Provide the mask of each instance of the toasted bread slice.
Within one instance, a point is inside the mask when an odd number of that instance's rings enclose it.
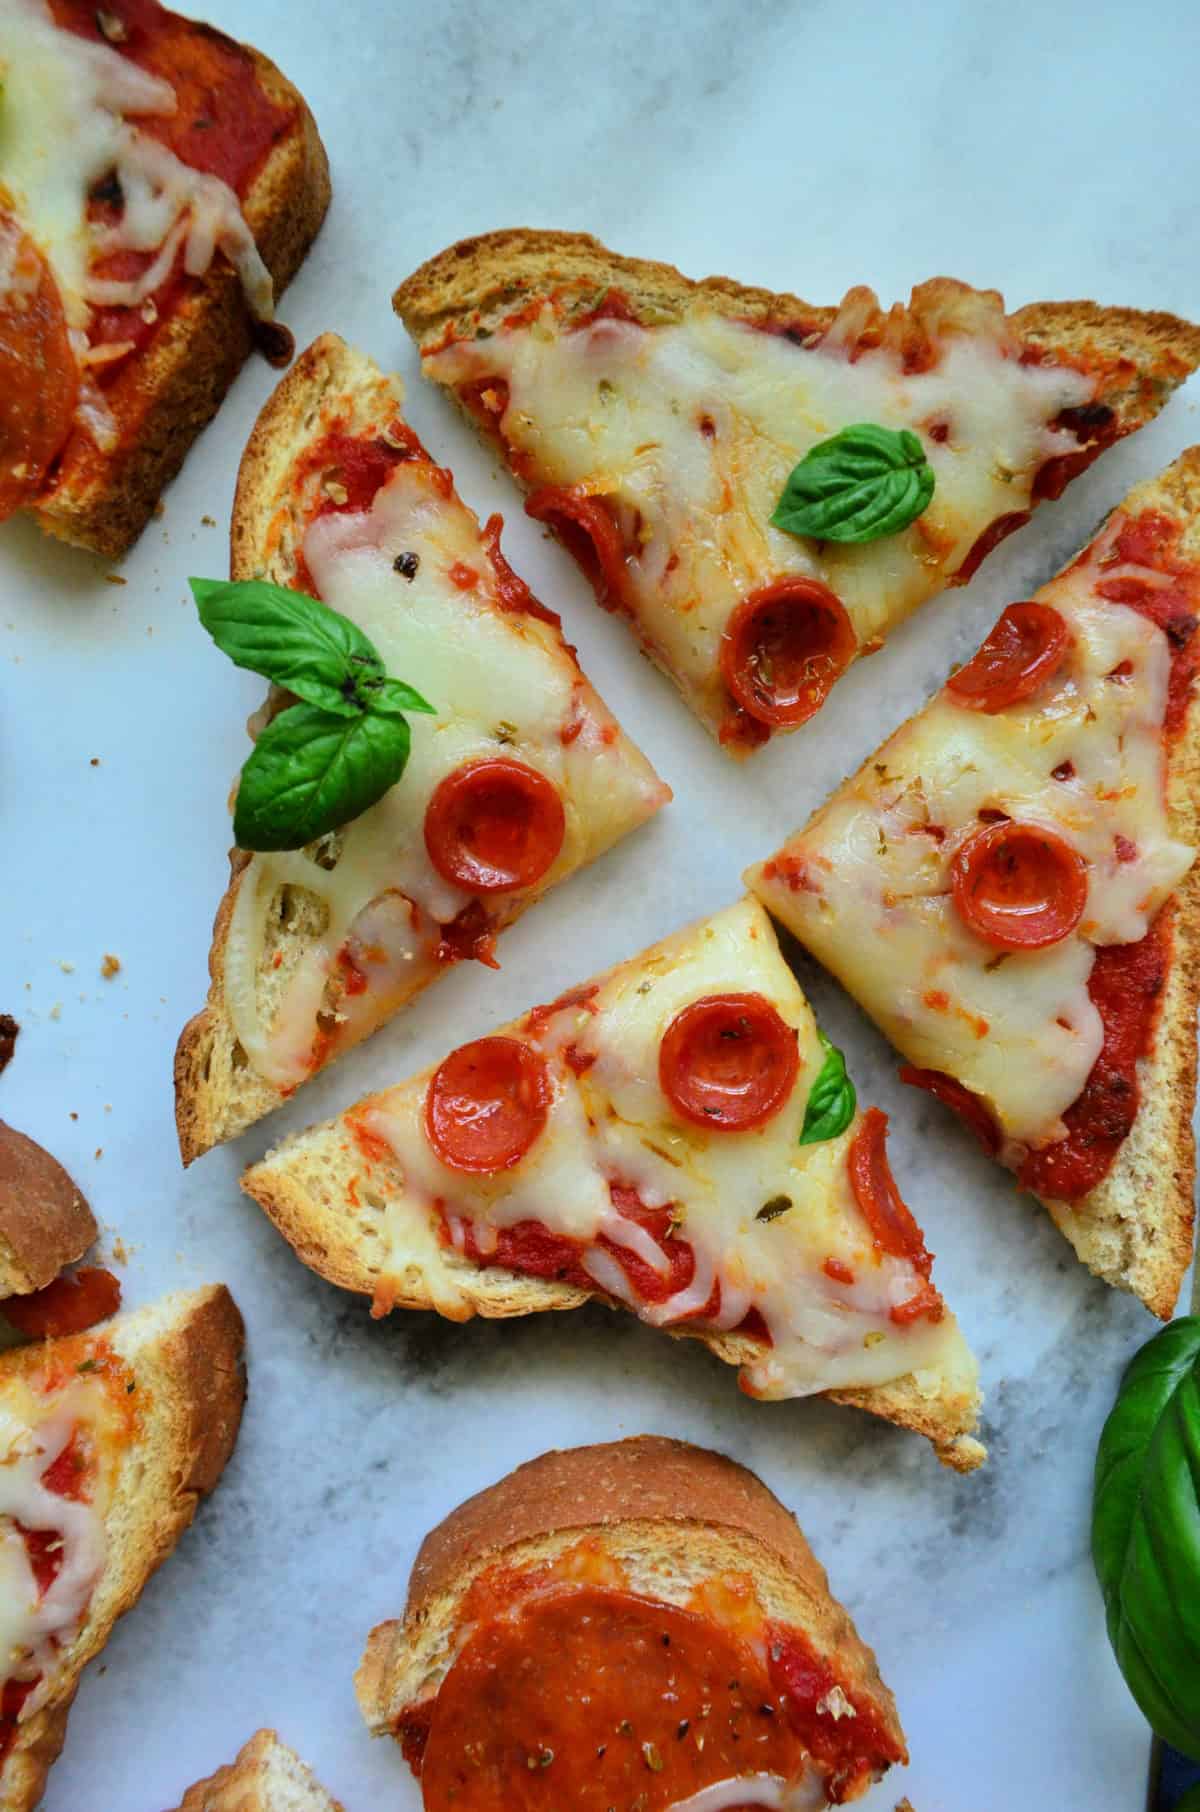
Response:
[[[281,1742],[275,1730],[261,1729],[247,1741],[233,1762],[189,1788],[176,1812],[343,1812],[341,1805],[327,1794],[307,1767],[288,1746]]]
[[[84,1667],[102,1650],[117,1619],[130,1609],[193,1518],[200,1498],[216,1485],[237,1437],[245,1390],[242,1362],[243,1328],[240,1314],[224,1285],[173,1294],[94,1331],[0,1354],[0,1397],[51,1376],[59,1380],[104,1370],[110,1352],[122,1368],[128,1420],[114,1465],[105,1518],[106,1554],[75,1637],[56,1654],[48,1697],[28,1718],[18,1721],[14,1740],[0,1771],[0,1800],[6,1812],[31,1812],[41,1799],[48,1771],[62,1749],[70,1708]]]
[[[853,1151],[869,1117],[859,1113],[831,1138],[799,1149],[795,1144],[822,1055],[814,1019],[759,909],[746,901],[686,930],[494,1034],[542,1052],[553,1080],[555,1108],[524,1163],[483,1180],[442,1167],[425,1127],[430,1071],[359,1103],[336,1120],[292,1137],[246,1172],[242,1187],[263,1207],[306,1264],[330,1281],[371,1298],[374,1312],[431,1307],[449,1318],[508,1317],[577,1307],[591,1295],[623,1302],[672,1334],[700,1338],[719,1359],[741,1368],[749,1394],[777,1398],[817,1390],[927,1436],[945,1465],[969,1471],[986,1457],[974,1434],[980,1401],[975,1364],[953,1317],[944,1308],[904,1333],[875,1297],[852,1297],[841,1309],[860,1314],[864,1349],[828,1363],[816,1353],[826,1335],[806,1324],[804,1306],[837,1275],[870,1290],[880,1261],[848,1182]],[[763,1126],[718,1150],[723,1134],[691,1132],[658,1086],[655,1051],[682,1004],[723,994],[730,976],[781,1013],[801,1052],[795,1095]],[[775,1327],[774,1367],[762,1372],[764,1344],[740,1327],[696,1327],[700,1301],[661,1316],[609,1259],[549,1266],[507,1267],[491,1232],[512,1225],[505,1190],[522,1203],[521,1217],[603,1253],[612,1178],[644,1177],[650,1199],[672,1203],[670,1231],[652,1237],[692,1243],[696,1277],[711,1271]],[[907,1270],[887,1300],[894,1304],[914,1280]],[[618,1142],[595,1146],[587,1126]]]
[[[946,586],[965,582],[992,548],[1114,441],[1144,424],[1200,361],[1200,329],[1172,316],[1080,302],[1034,303],[1006,317],[1000,296],[937,277],[885,315],[870,290],[853,289],[837,310],[715,277],[694,283],[668,265],[621,257],[585,235],[513,229],[461,242],[428,261],[397,289],[393,303],[421,349],[425,373],[448,388],[530,492],[529,512],[554,527],[594,581],[601,601],[628,614],[645,651],[729,752],[740,757],[813,713],[852,658],[875,651],[898,622]],[[921,511],[875,542],[848,545],[785,532],[773,516],[793,466],[819,441],[864,420],[919,433],[937,485]]]
[[[543,1454],[460,1506],[425,1538],[413,1567],[404,1618],[374,1628],[355,1680],[360,1706],[372,1734],[397,1736],[418,1764],[440,1690],[471,1632],[465,1625],[487,1612],[488,1596],[472,1590],[484,1575],[499,1581],[501,1607],[506,1582],[535,1569],[543,1589],[559,1576],[576,1584],[600,1583],[670,1606],[702,1607],[711,1581],[735,1578],[748,1585],[771,1626],[797,1632],[846,1694],[838,1708],[875,1723],[881,1762],[850,1785],[845,1797],[854,1798],[892,1761],[908,1761],[893,1696],[881,1679],[875,1658],[836,1599],[793,1516],[754,1474],[719,1453],[645,1434],[634,1439]],[[633,1720],[650,1709],[635,1698],[628,1707]],[[536,1738],[542,1705],[529,1707]],[[607,1728],[590,1733],[601,1743],[615,1734]],[[812,1694],[831,1689],[826,1679]]]
[[[192,442],[218,409],[224,395],[255,344],[255,330],[238,274],[219,253],[203,278],[192,284],[149,343],[127,359],[103,395],[115,425],[115,444],[106,452],[80,427],[73,432],[33,510],[42,528],[58,538],[116,559],[140,536],[166,484],[178,471]],[[242,199],[242,212],[272,278],[277,299],[298,270],[325,216],[331,193],[327,158],[313,116],[299,92],[266,56],[198,22],[191,27],[201,48],[214,40],[250,64],[263,95],[292,114],[291,123],[271,147]]]
[[[97,1236],[98,1228],[87,1202],[64,1168],[42,1147],[4,1122],[0,1122],[0,1305],[9,1296],[29,1294],[48,1286],[64,1267],[81,1257]]]
[[[1107,1283],[1134,1293],[1156,1315],[1169,1320],[1193,1251],[1195,1152],[1192,1124],[1197,1068],[1196,1014],[1200,998],[1200,864],[1194,864],[1158,914],[1167,958],[1149,1046],[1137,1065],[1139,1108],[1108,1172],[1087,1193],[1070,1202],[1039,1196],[1082,1261]],[[1127,517],[1154,511],[1179,526],[1178,558],[1193,569],[1192,595],[1200,593],[1200,448],[1191,448],[1160,475],[1137,486],[1118,508]],[[1166,779],[1167,822],[1171,838],[1200,849],[1200,689],[1194,681],[1181,723],[1169,742]],[[746,881],[771,911],[802,941],[812,942],[802,900],[767,862],[747,872]],[[807,835],[833,803],[856,792],[887,756],[885,743],[777,855],[775,862],[802,848]],[[826,950],[820,959],[838,971]],[[852,976],[840,976],[854,992]]]
[[[483,531],[401,421],[402,384],[329,333],[308,348],[262,411],[242,460],[232,520],[232,577],[308,583],[302,548],[305,529],[325,498],[312,452],[333,433],[358,440],[388,435],[416,448],[397,469],[415,495],[407,541],[422,548],[412,581],[397,576],[387,606],[406,676],[444,708],[444,717],[413,719],[413,758],[396,790],[339,835],[333,857],[323,847],[291,857],[285,886],[279,860],[232,852],[232,880],[217,913],[210,959],[212,982],[207,1006],[183,1030],[175,1059],[177,1122],[184,1163],[250,1125],[290,1096],[301,1081],[383,1023],[446,968],[431,912],[421,918],[421,945],[381,981],[356,993],[334,950],[325,954],[328,981],[317,1027],[317,1002],[302,1027],[304,1049],[287,1075],[264,1075],[238,1036],[231,969],[239,909],[282,902],[265,927],[253,983],[255,1024],[273,1028],[288,990],[331,933],[323,891],[338,860],[396,895],[390,857],[375,847],[391,806],[415,815],[395,822],[388,850],[399,848],[429,902],[447,891],[427,864],[419,814],[453,761],[456,735],[476,735],[473,684],[492,694],[488,709],[521,714],[494,677],[488,686],[475,636],[490,659],[506,659],[528,695],[528,725],[504,722],[477,740],[492,751],[526,759],[548,774],[566,800],[567,827],[559,856],[535,885],[481,898],[458,891],[453,898],[486,915],[489,934],[476,953],[490,961],[490,935],[511,923],[547,889],[599,855],[656,811],[671,794],[582,675],[554,617],[531,600],[524,609],[498,604],[498,592],[457,591],[445,605],[441,522],[485,574],[500,519]],[[412,643],[406,614],[434,606],[450,611],[459,640],[453,669],[426,678],[422,663],[446,659],[426,642]],[[561,690],[579,715],[563,734],[530,715]],[[509,571],[508,583],[528,595]]]

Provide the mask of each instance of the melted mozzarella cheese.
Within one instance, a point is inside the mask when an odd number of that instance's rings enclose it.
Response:
[[[1103,1043],[1100,1017],[1087,992],[1096,946],[1137,942],[1191,865],[1195,851],[1172,837],[1166,811],[1163,727],[1171,657],[1165,633],[1141,614],[1096,594],[1095,582],[1148,575],[1112,560],[1119,518],[1080,562],[1035,594],[1065,618],[1072,642],[1058,673],[1034,699],[991,715],[964,708],[945,690],[891,738],[776,857],[746,878],[765,903],[841,980],[913,1064],[947,1073],[983,1099],[1009,1140],[1036,1147],[1065,1136],[1062,1115],[1079,1096]],[[1058,833],[1086,859],[1089,877],[1086,910],[1075,933],[1039,951],[999,953],[962,923],[949,892],[949,866],[956,849],[992,809]]]
[[[219,248],[239,272],[250,307],[262,319],[273,314],[273,285],[233,190],[214,176],[193,170],[133,122],[137,117],[170,115],[176,109],[175,89],[106,45],[96,44],[54,24],[41,0],[0,0],[0,187],[55,275],[70,327],[85,336],[92,306],[137,306],[167,275],[181,247],[188,274],[202,276]],[[159,253],[144,274],[132,280],[100,279],[91,273],[96,258],[120,249]],[[95,184],[114,173],[125,201],[117,225],[99,228],[87,220],[88,195]]]
[[[889,1312],[914,1296],[922,1281],[909,1261],[878,1253],[850,1185],[846,1156],[858,1122],[833,1141],[799,1146],[807,1097],[824,1060],[814,1018],[777,946],[769,921],[755,902],[745,900],[603,976],[587,1005],[563,1007],[532,1029],[528,1021],[508,1030],[536,1044],[548,1062],[554,1097],[545,1131],[518,1165],[495,1176],[467,1177],[444,1166],[427,1140],[423,1115],[428,1073],[374,1098],[355,1120],[391,1148],[403,1172],[404,1190],[388,1209],[387,1239],[396,1255],[409,1253],[414,1234],[442,1206],[459,1249],[468,1222],[485,1255],[499,1229],[530,1219],[585,1246],[585,1263],[597,1283],[655,1325],[675,1326],[706,1305],[715,1279],[722,1285],[718,1328],[734,1329],[753,1307],[762,1314],[773,1340],[742,1372],[753,1395],[780,1399],[838,1387],[869,1386],[946,1364],[973,1366],[953,1319],[898,1326]],[[695,999],[726,992],[761,992],[796,1032],[800,1065],[792,1099],[760,1129],[717,1135],[678,1119],[658,1083],[659,1046],[674,1016]],[[638,1250],[637,1232],[614,1209],[610,1185],[633,1186],[646,1207],[672,1206],[679,1234],[695,1253],[696,1277],[690,1288],[660,1304],[638,1302],[616,1260],[595,1244],[602,1235]],[[822,1270],[830,1259],[850,1268],[855,1281],[836,1284]],[[759,1210],[784,1195],[792,1203],[788,1211],[762,1221]],[[572,1046],[575,1058],[594,1059],[581,1075],[565,1056]]]
[[[558,789],[566,814],[565,840],[553,865],[534,887],[488,896],[484,902],[494,922],[507,924],[535,898],[652,814],[669,794],[579,673],[556,628],[538,618],[502,609],[476,520],[456,497],[445,497],[425,460],[399,463],[367,512],[317,516],[304,537],[303,556],[322,599],[358,624],[373,641],[389,674],[408,680],[437,708],[437,716],[411,716],[411,754],[402,779],[378,803],[339,832],[340,855],[331,870],[321,849],[255,855],[241,879],[226,952],[226,996],[237,1035],[257,1073],[281,1088],[296,1085],[310,1072],[317,1016],[342,946],[371,953],[368,990],[340,1002],[343,1037],[363,1036],[439,972],[440,929],[479,897],[445,880],[431,864],[424,839],[425,809],[437,784],[465,763],[485,757],[507,756],[541,772]],[[263,1012],[260,976],[269,917],[288,886],[316,895],[327,913],[324,932],[307,950],[270,1015]],[[399,554],[417,554],[418,570],[411,581],[394,569]],[[466,566],[477,583],[463,590],[449,575]],[[564,744],[562,731],[579,723],[579,732]]]
[[[877,639],[945,585],[994,518],[1029,509],[1033,479],[1044,459],[1077,446],[1073,437],[1047,428],[1059,411],[1091,396],[1089,380],[1069,369],[1021,364],[1008,342],[998,301],[983,332],[947,338],[934,369],[907,375],[894,352],[879,347],[849,360],[835,332],[811,349],[695,305],[680,324],[649,329],[614,319],[556,333],[548,306],[530,328],[499,331],[485,340],[456,342],[425,358],[427,373],[452,387],[496,375],[510,386],[500,432],[541,484],[576,486],[615,505],[626,535],[628,592],[649,649],[682,686],[697,711],[715,725],[726,712],[726,698],[718,669],[719,641],[740,598],[788,574],[813,576],[833,588],[847,609],[860,647]],[[867,545],[820,543],[787,535],[769,522],[793,466],[819,441],[862,421],[925,431],[925,451],[937,478],[932,503],[910,528]],[[935,423],[948,430],[944,441],[928,437]]]
[[[5,1387],[6,1402],[0,1410],[0,1680],[39,1678],[39,1683],[22,1708],[22,1719],[34,1715],[51,1691],[56,1654],[73,1640],[81,1625],[106,1556],[106,1537],[103,1510],[105,1470],[102,1466],[97,1497],[85,1504],[47,1490],[42,1477],[67,1447],[78,1426],[101,1427],[107,1414],[103,1387],[92,1379],[77,1379],[48,1400],[20,1380],[9,1380]],[[21,1529],[50,1532],[61,1542],[61,1563],[56,1577],[43,1595],[39,1591]]]

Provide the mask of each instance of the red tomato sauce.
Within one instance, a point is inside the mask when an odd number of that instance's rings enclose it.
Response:
[[[1143,566],[1159,574],[1168,574],[1175,582],[1166,587],[1142,583],[1133,575],[1097,581],[1096,594],[1110,601],[1125,604],[1158,625],[1166,634],[1171,651],[1171,671],[1164,728],[1169,743],[1182,729],[1200,666],[1200,565],[1179,558],[1177,551],[1181,530],[1178,521],[1152,508],[1127,521],[1119,532],[1114,551],[1119,562]]]
[[[92,42],[104,43],[147,71],[171,83],[178,100],[174,114],[137,116],[137,129],[160,142],[193,169],[218,177],[243,198],[272,148],[294,128],[298,117],[295,105],[274,103],[263,91],[250,53],[224,34],[163,9],[155,0],[113,0],[103,10],[81,0],[50,0],[55,23]],[[147,321],[141,309],[101,308],[94,311],[88,335],[93,345],[131,342],[135,351],[147,344],[180,301],[199,287],[200,280],[186,276],[180,261],[154,294],[155,309]],[[94,275],[115,278],[135,278],[153,262],[155,252],[121,251],[96,262]],[[92,220],[114,221],[119,217],[120,197],[109,197],[102,188],[88,209]],[[99,24],[102,10],[126,34],[118,43],[107,40]],[[96,367],[94,377],[102,384],[121,368],[122,360]]]
[[[817,1654],[800,1631],[784,1626],[769,1626],[769,1677],[772,1688],[783,1702],[787,1720],[808,1751],[828,1772],[827,1791],[830,1801],[837,1805],[857,1796],[886,1765],[908,1761],[904,1746],[883,1725],[868,1700],[841,1684],[827,1662]],[[855,1715],[837,1717],[819,1707],[839,1685]]]
[[[749,1645],[696,1613],[603,1587],[569,1586],[541,1593],[475,1629],[445,1679],[433,1707],[420,1767],[425,1812],[605,1812],[616,1806],[659,1812],[712,1783],[755,1772],[794,1778],[805,1765],[804,1746]]]
[[[455,919],[439,926],[439,940],[436,951],[438,963],[449,964],[467,960],[475,960],[492,969],[501,967],[495,957],[496,929],[481,901],[473,900],[456,915]]]
[[[85,1267],[74,1273],[65,1273],[40,1291],[8,1299],[0,1305],[0,1312],[27,1339],[59,1336],[83,1332],[114,1314],[120,1306],[121,1292],[119,1280],[105,1268]]]
[[[1099,947],[1087,987],[1103,1023],[1103,1047],[1080,1096],[1062,1117],[1068,1129],[1067,1138],[1028,1156],[1017,1173],[1022,1186],[1045,1198],[1073,1201],[1090,1192],[1107,1174],[1136,1118],[1140,1102],[1137,1062],[1149,1049],[1170,955],[1171,936],[1165,914],[1160,913],[1147,936],[1135,945]]]
[[[584,1243],[553,1231],[533,1219],[497,1230],[497,1246],[484,1254],[473,1222],[464,1218],[464,1255],[480,1266],[494,1266],[564,1284],[595,1294],[604,1292],[581,1263],[588,1248]],[[661,1303],[689,1286],[695,1273],[695,1254],[688,1240],[672,1234],[671,1208],[647,1208],[633,1188],[610,1182],[610,1196],[617,1211],[647,1231],[669,1260],[669,1269],[661,1274],[634,1251],[601,1234],[595,1245],[618,1263],[639,1303]],[[685,1319],[694,1323],[712,1322],[720,1312],[721,1286],[717,1278],[707,1303]],[[770,1344],[769,1333],[758,1310],[752,1307],[736,1331]]]

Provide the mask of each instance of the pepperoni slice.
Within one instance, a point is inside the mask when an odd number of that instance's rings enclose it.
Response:
[[[450,1168],[470,1174],[492,1174],[512,1168],[526,1155],[544,1130],[553,1094],[545,1062],[531,1046],[517,1039],[493,1035],[465,1045],[450,1054],[435,1072],[425,1098],[425,1129],[439,1159]]]
[[[11,274],[0,289],[0,521],[38,494],[47,471],[71,432],[79,385],[78,369],[70,344],[61,297],[52,272],[31,239],[9,213],[0,208],[0,268]]]
[[[551,526],[581,567],[592,584],[600,603],[611,609],[620,609],[624,603],[626,572],[626,554],[620,530],[606,499],[565,487],[545,487],[532,494],[525,503],[526,514]]]
[[[806,1768],[807,1752],[783,1711],[783,1701],[750,1646],[704,1615],[593,1585],[540,1592],[507,1612],[478,1624],[439,1688],[421,1766],[424,1812],[606,1812],[617,1807],[663,1812],[715,1783],[744,1778],[746,1808],[762,1805],[753,1777],[766,1775],[793,1780]]]
[[[661,1043],[659,1062],[660,1086],[680,1116],[709,1130],[739,1133],[762,1125],[781,1109],[793,1089],[799,1066],[796,1034],[764,996],[755,993],[711,995],[690,1003],[672,1021]]]
[[[821,707],[831,687],[853,658],[858,643],[846,610],[834,592],[817,580],[792,576],[753,591],[736,606],[721,641],[720,671],[736,703],[753,719],[770,725],[796,725],[808,719]]]
[[[921,1276],[928,1280],[932,1266],[932,1256],[926,1248],[922,1231],[900,1194],[889,1164],[886,1151],[887,1115],[877,1108],[871,1108],[866,1113],[851,1143],[847,1157],[851,1185],[855,1198],[871,1229],[877,1251],[910,1261]]]
[[[1083,916],[1088,892],[1088,868],[1082,857],[1061,836],[1040,827],[1004,820],[975,832],[958,848],[951,865],[951,889],[954,903],[964,923],[981,938],[997,947],[1014,950],[1045,948],[1062,940],[1074,930]]]
[[[1060,666],[1068,644],[1067,626],[1061,615],[1050,606],[1034,601],[1023,601],[1008,605],[974,657],[947,681],[947,690],[962,705],[992,715],[1035,694]]]
[[[18,1332],[28,1339],[65,1335],[85,1331],[114,1314],[120,1306],[121,1290],[118,1278],[103,1268],[85,1267],[73,1274],[64,1274],[43,1289],[24,1296],[10,1297],[0,1304],[0,1311]]]
[[[513,759],[498,757],[471,762],[449,774],[435,789],[425,813],[424,830],[426,849],[435,868],[446,881],[476,893],[498,893],[531,886],[541,879],[557,859],[565,833],[565,815],[560,793],[540,772]]]
[[[1001,1132],[981,1099],[957,1080],[942,1072],[904,1065],[899,1072],[901,1082],[924,1090],[953,1110],[975,1135],[986,1152],[995,1158],[1001,1145]]]

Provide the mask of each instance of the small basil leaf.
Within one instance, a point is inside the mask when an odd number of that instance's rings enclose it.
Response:
[[[234,833],[238,847],[250,850],[298,849],[365,812],[401,777],[409,755],[410,731],[405,719],[367,713],[345,720],[302,702],[283,711],[260,735],[242,771],[235,808]]]
[[[792,470],[771,520],[774,526],[794,535],[846,543],[866,543],[898,532],[909,526],[929,506],[936,479],[919,438],[907,429],[896,432],[869,422],[850,426],[814,447]]]
[[[1162,1330],[1134,1356],[1101,1436],[1096,1462],[1092,1526],[1092,1554],[1105,1602],[1109,1638],[1126,1683],[1156,1733],[1183,1753],[1200,1760],[1200,1317],[1185,1317]]]
[[[856,1090],[846,1071],[843,1054],[819,1030],[819,1036],[825,1059],[810,1092],[799,1144],[804,1145],[834,1138],[840,1135],[850,1123],[856,1110]]]
[[[192,577],[189,581],[202,623],[216,643],[238,666],[257,672],[311,705],[340,716],[352,717],[365,706],[364,684],[383,678],[383,664],[371,640],[349,619],[312,597],[265,581],[225,582]]]
[[[399,716],[407,712],[418,712],[437,715],[437,707],[432,705],[414,688],[405,682],[389,678],[384,678],[378,681],[367,681],[364,687],[365,702],[368,709],[372,712],[390,716]]]

